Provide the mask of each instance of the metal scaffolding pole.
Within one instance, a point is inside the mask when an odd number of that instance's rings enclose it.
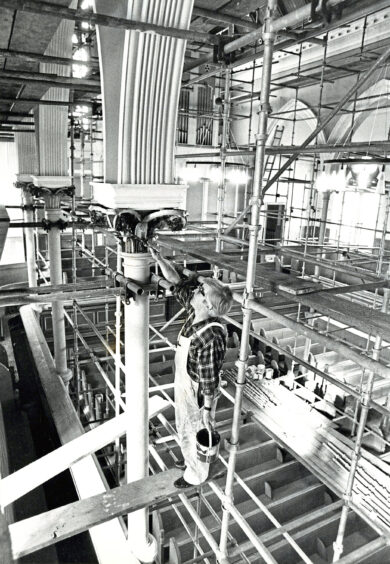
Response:
[[[362,395],[361,408],[361,413],[357,431],[355,444],[352,456],[351,466],[349,474],[344,498],[345,504],[342,509],[338,531],[336,540],[333,546],[334,549],[333,562],[337,562],[340,558],[344,550],[343,543],[350,503],[352,499],[352,495],[356,472],[360,456],[364,431],[367,419],[375,375],[375,371],[369,371],[365,390]],[[374,360],[378,360],[380,356],[382,341],[382,337],[379,333],[376,338],[372,356]],[[384,289],[384,295],[381,312],[387,313],[390,294],[390,289]]]
[[[270,31],[272,21],[277,8],[277,0],[268,0],[268,4],[264,24],[264,60],[261,91],[258,133],[256,137],[256,151],[253,187],[253,194],[251,200],[251,222],[249,228],[249,251],[246,281],[245,298],[243,305],[243,325],[238,366],[236,397],[235,399],[227,476],[226,480],[225,495],[229,506],[232,502],[232,495],[234,483],[234,477],[239,439],[240,428],[241,410],[247,365],[250,328],[252,311],[248,306],[247,300],[253,296],[253,289],[255,277],[258,241],[259,223],[259,213],[263,196],[262,191],[262,180],[265,158],[265,146],[267,135],[268,118],[270,107],[269,103],[273,47],[276,35]],[[220,542],[220,551],[227,558],[227,545],[230,510],[225,507],[223,511]]]
[[[224,201],[225,197],[227,180],[226,177],[226,164],[228,140],[229,136],[230,100],[230,90],[231,70],[227,68],[225,71],[225,80],[223,109],[223,125],[221,147],[220,153],[221,159],[221,177],[218,185],[217,200],[217,229],[216,252],[220,252],[222,244],[221,241],[221,236],[223,228],[223,223]]]

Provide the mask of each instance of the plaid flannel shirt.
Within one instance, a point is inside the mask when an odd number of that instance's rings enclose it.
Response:
[[[222,368],[226,350],[226,334],[224,330],[219,327],[214,326],[204,330],[200,336],[196,335],[192,338],[189,350],[187,365],[187,372],[194,381],[199,383],[200,393],[204,395],[213,395],[219,384],[219,374]],[[184,337],[192,337],[198,330],[212,322],[219,322],[218,317],[213,317],[195,324],[193,322],[196,313],[190,303],[193,287],[189,281],[180,281],[176,287],[175,291],[175,295],[180,304],[186,309],[186,318],[180,333]],[[202,404],[201,397],[199,399]]]

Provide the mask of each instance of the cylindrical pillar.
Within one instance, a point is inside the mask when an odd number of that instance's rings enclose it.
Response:
[[[26,256],[27,264],[28,282],[30,287],[34,287],[38,285],[37,279],[36,258],[36,254],[34,233],[34,229],[30,227],[24,229],[26,245]],[[24,222],[34,222],[34,213],[32,208],[33,202],[33,196],[25,189],[23,190],[24,218]]]
[[[126,411],[128,420],[126,435],[127,445],[126,459],[127,477],[127,484],[148,476],[148,389],[149,367],[148,339],[149,335],[149,296],[145,294],[125,305],[125,371]],[[136,558],[145,563],[153,562],[157,553],[157,544],[155,538],[148,533],[148,508],[128,514],[128,537],[130,549]],[[123,253],[124,275],[141,284],[147,283],[149,279],[149,263],[150,255],[146,253]]]
[[[57,372],[66,384],[72,377],[72,371],[67,368],[65,327],[64,307],[62,302],[52,302],[52,317],[54,350],[54,358]],[[62,284],[61,240],[60,228],[52,225],[48,233],[48,246],[50,266],[50,277],[51,285],[57,285]],[[45,197],[45,219],[53,224],[62,218],[62,214],[59,197],[50,195]]]

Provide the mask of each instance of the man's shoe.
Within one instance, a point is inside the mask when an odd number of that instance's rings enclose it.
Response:
[[[188,488],[193,487],[193,484],[188,483],[184,478],[183,476],[174,481],[174,486],[179,489],[184,489]]]
[[[175,467],[179,469],[184,470],[186,469],[186,465],[184,459],[178,459],[178,460],[174,462]]]

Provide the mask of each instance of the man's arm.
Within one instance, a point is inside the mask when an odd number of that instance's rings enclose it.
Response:
[[[152,257],[157,263],[160,268],[165,279],[169,282],[176,285],[181,281],[181,278],[172,264],[166,259],[161,256],[160,252],[156,250],[151,247],[149,247]]]

